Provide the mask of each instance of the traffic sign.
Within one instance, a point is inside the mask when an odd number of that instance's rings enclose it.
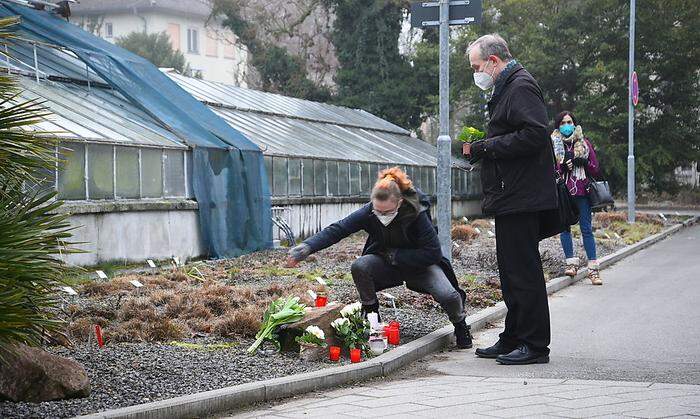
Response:
[[[449,3],[449,25],[459,25],[476,24],[481,23],[482,13],[482,0],[451,0]],[[431,1],[429,2],[415,2],[411,4],[411,27],[418,27],[439,26],[439,1]]]
[[[638,77],[636,71],[632,73],[632,81],[631,90],[633,105],[636,106],[638,105],[639,97],[639,92]]]

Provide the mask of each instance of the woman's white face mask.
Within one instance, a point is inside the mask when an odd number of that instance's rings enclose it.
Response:
[[[395,205],[395,207],[390,206],[387,209],[386,206],[390,201],[378,202],[373,202],[374,210],[373,208],[373,213],[384,226],[388,226],[396,217],[398,215],[398,211],[403,200],[399,200]]]
[[[384,226],[388,226],[396,217],[398,213],[398,211],[391,214],[385,215],[380,215],[375,213],[375,214],[379,220]]]
[[[490,74],[485,72],[486,71],[475,72],[473,76],[475,85],[481,89],[485,91],[493,87],[495,82],[493,77],[493,73],[495,70],[495,66],[492,61],[489,60],[484,67],[484,70],[488,64],[491,63],[493,67]]]

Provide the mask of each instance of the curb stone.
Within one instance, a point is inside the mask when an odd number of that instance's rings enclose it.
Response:
[[[384,354],[361,363],[328,368],[307,373],[250,383],[138,405],[115,409],[78,417],[84,419],[104,419],[108,418],[139,419],[166,419],[200,417],[211,415],[215,413],[235,410],[251,404],[280,399],[313,391],[331,388],[389,374],[431,353],[441,350],[452,341],[453,327],[448,325],[420,338],[391,350]],[[606,268],[627,257],[656,243],[697,222],[700,217],[696,216],[686,221],[617,251],[600,259],[601,270]],[[469,316],[465,319],[473,331],[481,329],[488,323],[495,322],[506,314],[507,310],[503,301]],[[552,294],[585,278],[588,270],[584,268],[574,277],[559,277],[547,282],[547,293]]]

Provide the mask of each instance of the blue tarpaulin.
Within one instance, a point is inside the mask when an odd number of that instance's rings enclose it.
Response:
[[[180,137],[193,148],[193,190],[199,206],[199,215],[203,240],[209,257],[230,257],[270,247],[272,243],[272,229],[270,213],[270,197],[262,153],[257,146],[185,91],[148,61],[87,32],[80,28],[48,12],[17,5],[1,4],[0,16],[21,16],[19,32],[33,39],[66,48],[74,53],[115,90]]]

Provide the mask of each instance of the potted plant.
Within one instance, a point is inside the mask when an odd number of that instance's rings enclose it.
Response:
[[[471,152],[471,144],[484,138],[486,134],[482,131],[476,128],[469,126],[471,127],[464,127],[458,136],[459,141],[463,142],[462,151],[465,156],[470,156]]]
[[[323,330],[317,326],[313,325],[309,325],[301,336],[297,336],[295,340],[300,346],[300,358],[310,360],[313,358],[317,358],[319,354],[311,352],[319,352],[312,349],[324,348],[328,346],[325,341],[325,334]]]

